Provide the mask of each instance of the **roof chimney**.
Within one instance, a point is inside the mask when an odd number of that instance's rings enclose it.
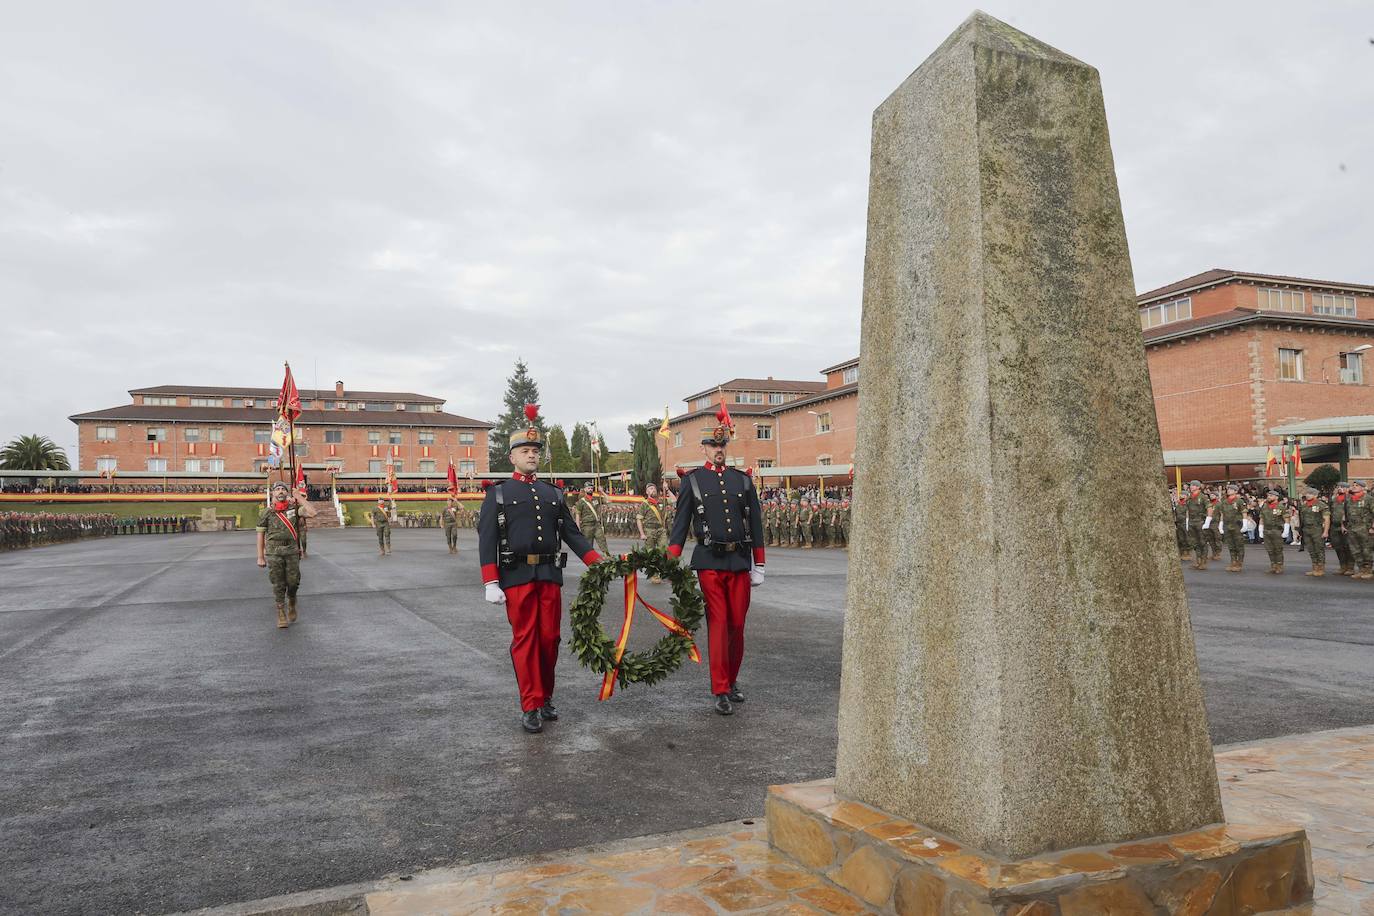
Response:
[[[344,383],[341,381],[335,381],[335,394],[336,398],[341,399],[344,397]]]

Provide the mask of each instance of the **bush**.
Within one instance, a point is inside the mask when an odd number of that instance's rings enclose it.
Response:
[[[1305,479],[1305,483],[1323,493],[1330,493],[1341,479],[1339,471],[1334,465],[1324,464],[1314,469]]]

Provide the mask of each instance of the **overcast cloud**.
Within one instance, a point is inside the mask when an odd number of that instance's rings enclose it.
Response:
[[[0,298],[5,330],[0,439],[34,431],[73,444],[72,413],[127,403],[129,387],[171,383],[275,386],[289,357],[302,387],[342,378],[351,388],[411,390],[447,398],[450,412],[494,420],[515,357],[527,360],[552,421],[598,419],[612,446],[626,446],[625,423],[682,408],[680,397],[742,373],[802,379],[857,352],[871,111],[973,8],[952,2],[571,2],[65,3],[5,2],[0,35]],[[1374,6],[1367,2],[1092,3],[992,2],[987,11],[1100,68],[1138,290],[1148,289],[1214,266],[1373,283]]]

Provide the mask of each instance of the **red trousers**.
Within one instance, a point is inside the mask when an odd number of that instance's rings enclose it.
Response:
[[[510,652],[519,690],[522,711],[536,710],[553,697],[555,670],[561,638],[561,586],[556,583],[536,581],[504,589],[508,619],[512,629],[512,640]]]
[[[751,589],[748,571],[697,570],[697,574],[705,602],[708,631],[708,647],[712,694],[728,693],[737,680],[743,657],[745,621],[750,603]]]

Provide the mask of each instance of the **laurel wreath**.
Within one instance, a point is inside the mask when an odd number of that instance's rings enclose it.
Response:
[[[704,614],[704,600],[691,569],[658,549],[637,549],[622,557],[605,558],[583,572],[577,595],[570,609],[571,635],[570,648],[583,666],[603,676],[617,668],[615,643],[601,625],[600,618],[611,581],[636,573],[662,578],[671,584],[671,613],[685,629],[695,634]],[[678,669],[693,644],[687,637],[667,632],[649,651],[641,653],[626,652],[618,664],[617,682],[622,687],[632,683],[654,684]]]

